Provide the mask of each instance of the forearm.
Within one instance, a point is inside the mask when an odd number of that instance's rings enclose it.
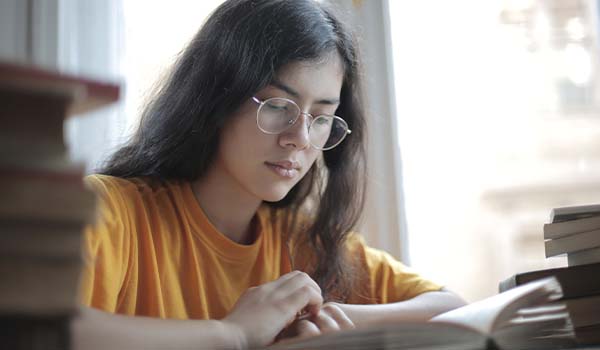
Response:
[[[220,349],[235,349],[244,347],[243,338],[235,328],[231,328],[224,323],[216,320],[168,320],[145,317],[134,317],[111,314],[82,306],[80,315],[72,322],[72,347],[76,350],[83,349],[88,350],[103,349],[199,349],[203,348]]]
[[[465,305],[464,301],[454,293],[446,291],[424,293],[412,299],[400,302],[387,304],[363,305],[337,304],[354,323],[357,327],[372,324],[387,322],[423,322],[439,314],[461,306]]]

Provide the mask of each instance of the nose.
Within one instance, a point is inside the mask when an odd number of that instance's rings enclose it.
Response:
[[[298,149],[304,149],[310,146],[308,131],[309,126],[311,118],[310,114],[303,112],[299,116],[295,123],[291,127],[287,129],[279,135],[279,142],[281,146],[286,148],[290,147]]]

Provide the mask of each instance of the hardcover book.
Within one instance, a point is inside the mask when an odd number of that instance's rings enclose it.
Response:
[[[569,267],[565,267],[525,272],[516,274],[499,283],[499,291],[503,292],[508,290],[533,281],[553,276],[560,282],[565,300],[569,299],[596,295],[600,294],[600,279],[597,277],[600,276],[600,263]]]

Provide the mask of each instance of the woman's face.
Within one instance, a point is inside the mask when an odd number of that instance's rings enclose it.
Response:
[[[225,126],[222,132],[215,166],[223,181],[229,186],[239,189],[241,195],[249,195],[257,199],[272,202],[281,200],[305,175],[321,152],[310,145],[308,137],[307,116],[302,114],[293,126],[279,134],[265,134],[257,126],[257,103],[249,99],[240,108]],[[334,114],[339,104],[340,93],[343,80],[343,68],[338,55],[331,55],[328,59],[315,62],[295,62],[283,67],[272,83],[255,95],[261,101],[275,97],[283,97],[294,101],[303,112],[313,115]]]

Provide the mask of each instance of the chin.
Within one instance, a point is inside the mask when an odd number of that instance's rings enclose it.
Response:
[[[268,190],[263,192],[261,196],[262,200],[268,202],[276,202],[280,201],[285,198],[291,189],[292,188],[272,188]]]
[[[283,194],[272,194],[264,196],[263,195],[263,200],[267,202],[278,202],[285,198],[285,197],[287,194],[287,192]]]

